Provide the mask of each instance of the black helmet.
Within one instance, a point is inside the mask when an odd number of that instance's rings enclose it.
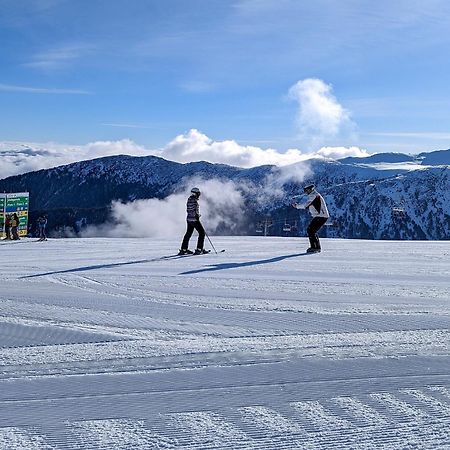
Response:
[[[201,192],[200,192],[199,188],[195,187],[191,189],[191,193],[198,195],[200,195]]]
[[[304,186],[304,192],[308,194],[314,190],[315,188],[314,184],[309,184],[311,185]]]

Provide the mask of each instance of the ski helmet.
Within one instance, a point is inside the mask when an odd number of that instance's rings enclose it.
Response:
[[[198,194],[196,195],[200,195],[200,192],[199,188],[195,187],[191,189],[191,193]]]
[[[314,190],[315,188],[314,184],[309,184],[311,185],[304,186],[304,192],[308,194]]]

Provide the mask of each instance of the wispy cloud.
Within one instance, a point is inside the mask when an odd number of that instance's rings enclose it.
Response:
[[[404,30],[434,28],[439,25],[444,26],[449,24],[449,5],[447,0],[430,0],[426,2],[418,0],[390,2],[388,9],[385,3],[381,2],[362,1],[356,2],[336,2],[328,0],[321,0],[314,3],[291,0],[236,0],[233,5],[237,16],[244,19],[248,22],[254,20],[253,27],[262,31],[268,28],[262,19],[270,17],[277,19],[271,22],[278,29],[292,29],[298,21],[302,19],[313,20],[313,28],[317,31],[319,26],[330,31],[341,31],[336,38],[348,40],[358,36],[368,39],[380,38],[367,31],[378,30],[381,35],[389,33],[389,38],[399,30]],[[398,41],[404,41],[401,34],[397,36]],[[300,33],[306,30],[297,29]]]
[[[141,129],[152,129],[156,128],[156,125],[144,125],[140,124],[122,123],[103,123],[100,125],[105,126],[117,128],[122,128]]]
[[[354,117],[359,119],[366,118],[386,118],[395,119],[408,117],[409,118],[429,117],[429,113],[434,113],[439,116],[447,114],[450,104],[450,100],[444,96],[439,98],[415,96],[410,96],[408,92],[401,96],[397,95],[380,97],[352,98],[346,99],[346,105],[351,110]]]
[[[336,99],[332,92],[332,87],[321,80],[309,78],[299,81],[289,89],[289,98],[297,102],[299,106],[296,123],[298,130],[298,137],[302,144],[311,150],[316,149],[322,145],[333,143],[338,139],[342,140],[351,137],[355,133],[356,127],[350,117],[350,112],[343,107]]]
[[[4,84],[0,84],[0,91],[7,92],[18,92],[36,94],[58,94],[81,95],[89,95],[93,93],[85,90],[73,89],[46,88],[40,88],[25,86],[21,86]]]
[[[6,0],[0,0],[0,9],[2,13],[0,16],[0,23],[10,27],[15,27],[22,28],[31,27],[37,23],[35,22],[41,19],[48,20],[51,15],[61,5],[68,2],[70,0],[42,0],[31,2],[21,2]]]
[[[78,61],[92,53],[95,50],[93,46],[89,44],[67,44],[55,48],[40,52],[33,56],[31,61],[24,63],[23,66],[30,68],[47,71],[60,70],[69,67]]]
[[[450,140],[450,132],[373,132],[371,133],[364,133],[365,135],[372,136],[389,137],[410,138],[425,139],[440,140],[445,139]]]
[[[185,122],[164,122],[159,121],[151,123],[131,123],[122,122],[124,123],[118,122],[105,122],[100,124],[101,126],[117,128],[138,129],[153,129],[170,128],[175,127],[184,128],[189,127],[189,123]]]
[[[181,89],[188,92],[193,93],[208,93],[213,91],[216,89],[216,85],[212,83],[203,81],[187,81],[185,82],[180,84]]]

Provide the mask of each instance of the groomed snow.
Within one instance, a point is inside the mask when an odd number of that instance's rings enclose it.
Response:
[[[180,236],[170,240],[138,239],[65,239],[40,242],[24,239],[18,242],[1,242],[0,361],[0,449],[380,449],[450,449],[450,242],[401,242],[322,239],[322,254],[305,255],[306,238],[212,237],[217,250],[225,248],[226,253],[169,258],[176,250]]]

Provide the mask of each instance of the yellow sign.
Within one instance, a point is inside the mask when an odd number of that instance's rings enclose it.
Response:
[[[28,233],[28,221],[29,199],[29,195],[28,191],[23,193],[8,193],[0,194],[0,233],[1,237],[6,237],[6,233],[7,219],[11,217],[15,212],[19,219],[18,236],[26,236]]]

